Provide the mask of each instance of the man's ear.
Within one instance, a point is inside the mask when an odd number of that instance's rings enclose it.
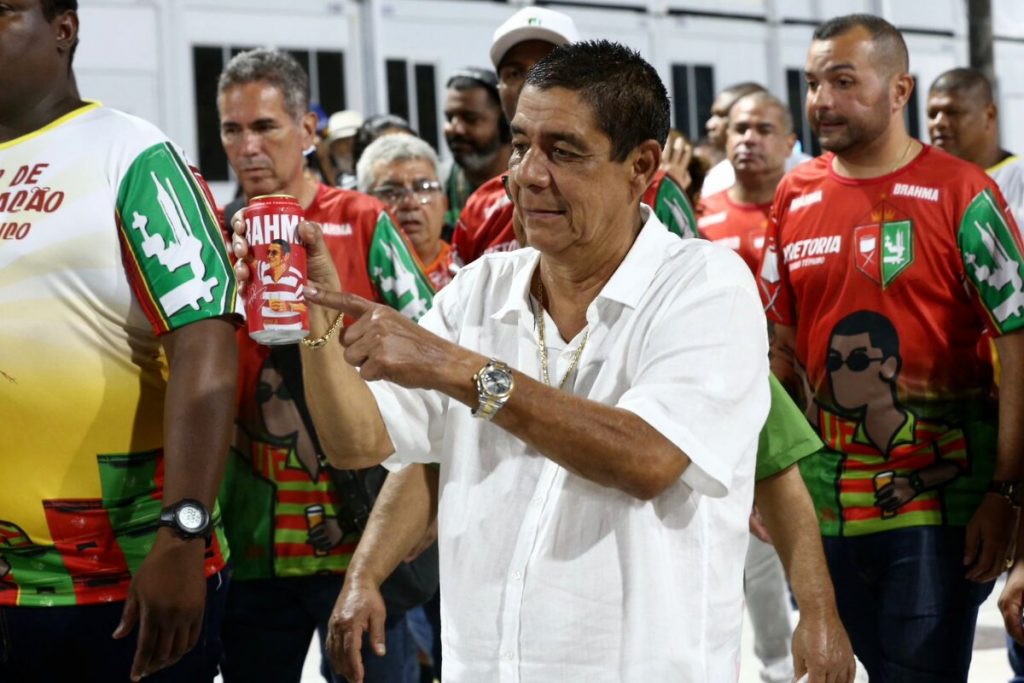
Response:
[[[637,197],[641,197],[650,185],[661,165],[662,147],[656,140],[650,139],[642,142],[631,152],[630,175],[630,180]]]
[[[65,53],[71,51],[78,39],[79,23],[77,12],[69,10],[62,13],[57,16],[52,23],[53,28],[55,32],[55,39],[57,46],[58,52]]]
[[[316,140],[316,131],[318,119],[316,114],[312,112],[306,112],[303,116],[300,122],[300,126],[303,134],[303,145],[304,151],[314,144]]]
[[[914,88],[914,78],[908,73],[903,73],[893,76],[891,84],[892,100],[893,109],[897,110],[902,109],[909,101],[912,95]]]

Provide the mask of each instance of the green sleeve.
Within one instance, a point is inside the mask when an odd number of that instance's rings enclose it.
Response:
[[[771,402],[768,416],[759,436],[755,473],[755,481],[760,481],[779,473],[805,457],[814,453],[822,448],[823,444],[811,425],[774,376],[770,376]]]
[[[368,269],[375,288],[385,303],[413,320],[417,320],[431,307],[434,290],[427,276],[422,272],[407,243],[393,223],[387,213],[382,211],[378,219],[370,247]]]
[[[696,237],[696,219],[691,204],[683,191],[671,177],[665,175],[658,190],[654,208],[655,214],[662,223],[672,232],[684,238]]]
[[[986,311],[994,328],[1001,334],[1024,328],[1024,260],[1021,253],[1021,246],[1015,237],[1002,206],[990,190],[986,189],[979,193],[972,201],[965,212],[958,231],[958,243],[968,279],[977,293],[978,299]]]

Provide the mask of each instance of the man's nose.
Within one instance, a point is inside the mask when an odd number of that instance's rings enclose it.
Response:
[[[251,156],[261,152],[262,137],[260,134],[253,131],[243,131],[241,149],[244,154]]]
[[[539,189],[547,186],[550,182],[550,174],[544,154],[533,146],[523,156],[520,161],[510,168],[510,178],[515,185],[528,188]]]

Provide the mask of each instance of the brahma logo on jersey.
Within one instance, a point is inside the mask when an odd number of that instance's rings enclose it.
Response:
[[[910,220],[897,219],[896,213],[892,207],[883,202],[870,213],[866,223],[854,228],[853,257],[858,270],[884,289],[913,262],[914,256],[913,226]]]
[[[940,197],[940,191],[936,188],[928,187],[903,183],[895,183],[893,189],[892,196],[902,196],[925,200],[937,203]]]
[[[339,224],[333,223],[321,223],[321,229],[324,236],[349,236],[353,235],[353,229],[350,223]]]
[[[823,197],[822,190],[817,190],[817,191],[802,195],[793,199],[790,204],[789,211],[793,212],[811,205],[821,202]]]

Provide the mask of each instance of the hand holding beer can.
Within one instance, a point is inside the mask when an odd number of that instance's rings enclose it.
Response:
[[[267,345],[280,345],[296,343],[309,334],[308,310],[302,292],[307,276],[307,262],[306,251],[299,238],[298,227],[304,217],[303,210],[295,198],[288,195],[266,195],[253,198],[242,211],[251,254],[249,286],[245,299],[247,320],[250,337],[259,343]]]

